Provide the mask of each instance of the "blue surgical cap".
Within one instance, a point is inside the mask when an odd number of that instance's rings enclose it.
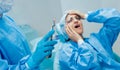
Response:
[[[2,14],[8,12],[10,9],[11,11],[11,9],[13,5],[13,0],[0,0],[0,14]]]
[[[57,23],[55,29],[56,27],[56,31],[59,36],[60,36],[60,40],[63,41],[67,41],[69,38],[65,30],[65,19],[67,15],[67,13],[65,13],[61,19],[59,23]]]

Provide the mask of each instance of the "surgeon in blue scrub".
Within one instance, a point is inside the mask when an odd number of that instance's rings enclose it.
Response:
[[[65,14],[62,18],[58,24],[56,24],[56,30],[59,36],[60,40],[59,46],[60,46],[56,54],[55,59],[55,65],[57,66],[58,63],[58,68],[61,70],[120,70],[120,63],[117,62],[114,57],[112,47],[118,36],[120,32],[120,12],[115,9],[109,8],[103,8],[96,10],[88,12],[90,13],[85,14],[75,10],[71,10],[65,13]],[[90,25],[90,22],[94,22],[96,23],[103,24],[103,25],[100,30],[96,33],[91,33],[89,37],[90,38],[84,38],[83,33],[83,25],[82,20],[87,20],[89,23]]]
[[[35,52],[31,53],[30,49],[29,48],[28,44],[24,36],[20,31],[13,19],[6,15],[5,13],[9,11],[12,7],[13,4],[13,0],[0,0],[0,70],[39,70],[40,66],[39,68],[41,62],[53,52],[51,51],[55,48],[53,47],[56,43],[56,41],[49,41],[49,37],[53,36],[54,30],[49,31],[38,43],[36,48]]]

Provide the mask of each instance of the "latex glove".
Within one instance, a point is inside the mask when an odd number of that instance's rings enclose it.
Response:
[[[83,38],[82,35],[80,35],[72,29],[72,28],[68,23],[65,27],[67,28],[65,28],[67,35],[68,33],[69,38],[74,41],[77,42],[81,40],[82,42]]]
[[[33,68],[37,66],[48,56],[53,52],[51,51],[55,48],[53,46],[58,42],[54,41],[49,41],[49,38],[53,35],[54,31],[55,30],[50,30],[52,31],[48,32],[48,34],[47,34],[41,39],[37,45],[37,46],[35,51],[29,59],[27,63],[30,68]]]

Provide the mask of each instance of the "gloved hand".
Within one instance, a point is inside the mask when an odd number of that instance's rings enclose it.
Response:
[[[28,66],[31,68],[33,68],[37,66],[48,56],[53,52],[51,51],[55,48],[53,46],[58,42],[54,41],[49,41],[49,38],[53,35],[54,31],[55,30],[50,30],[52,31],[48,32],[48,34],[47,34],[41,39],[37,45],[35,52],[33,53],[27,62]]]

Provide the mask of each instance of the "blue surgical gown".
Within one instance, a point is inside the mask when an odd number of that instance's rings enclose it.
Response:
[[[92,11],[88,13],[88,17],[87,18],[88,22],[93,22],[101,24],[103,24],[102,28],[100,29],[98,33],[91,33],[89,38],[84,38],[84,42],[82,43],[77,42],[77,43],[72,41],[72,40],[64,42],[59,42],[62,43],[58,46],[60,46],[56,54],[56,57],[55,57],[59,62],[59,66],[61,70],[120,70],[120,63],[119,63],[114,59],[112,47],[117,38],[120,31],[120,13],[115,9],[100,9],[98,10]]]
[[[26,70],[27,68],[25,64],[27,60],[31,54],[29,47],[24,35],[20,32],[19,28],[18,28],[13,20],[9,17],[5,15],[2,16],[4,17],[0,17],[0,70]]]

